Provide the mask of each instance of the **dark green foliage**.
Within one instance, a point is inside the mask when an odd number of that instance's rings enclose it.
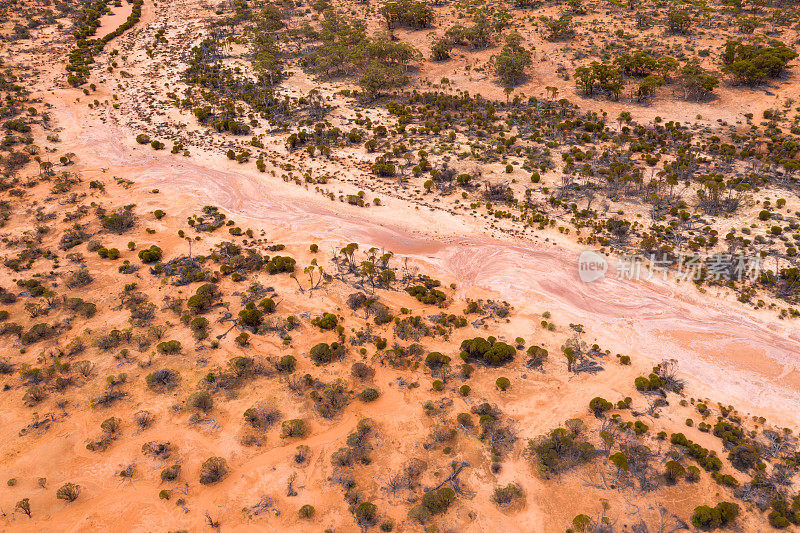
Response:
[[[359,395],[359,399],[364,402],[368,403],[374,401],[379,397],[379,393],[376,389],[372,388],[365,388]]]
[[[425,365],[434,370],[438,370],[445,366],[449,364],[451,358],[438,352],[430,352],[426,357],[425,361]]]
[[[645,392],[654,391],[660,389],[663,383],[660,377],[656,373],[652,373],[647,377],[637,377],[634,382],[636,388],[640,391]]]
[[[156,245],[151,245],[150,248],[140,250],[138,254],[139,259],[144,263],[153,263],[161,260],[163,252],[161,248]]]
[[[689,455],[696,460],[699,465],[708,471],[716,471],[720,470],[722,466],[722,462],[713,450],[709,450],[687,439],[683,433],[673,433],[670,437],[671,443],[677,445],[686,447]]]
[[[589,409],[598,417],[602,415],[605,412],[613,408],[613,404],[603,398],[599,397],[596,397],[589,401]]]
[[[256,309],[254,303],[248,303],[247,308],[239,312],[239,323],[243,326],[248,328],[252,331],[256,331],[262,323],[263,317],[263,312],[258,309]]]
[[[186,403],[187,408],[193,410],[207,412],[211,411],[213,407],[213,400],[210,394],[205,391],[198,391],[193,393],[187,398]]]
[[[276,305],[275,301],[271,298],[265,298],[259,302],[258,306],[262,309],[264,313],[269,314],[273,313],[276,309]]]
[[[517,86],[524,78],[524,71],[531,63],[531,52],[521,46],[522,38],[517,32],[509,34],[506,38],[506,43],[500,53],[494,58],[496,66],[496,73],[502,84],[509,86]]]
[[[301,64],[308,70],[328,76],[360,76],[359,83],[366,94],[374,96],[386,90],[404,85],[408,79],[404,72],[407,64],[420,55],[411,45],[379,37],[375,39],[368,37],[364,22],[356,20],[352,22],[337,14],[332,10],[324,12],[324,19],[319,32],[314,31],[311,36],[320,43],[303,57]],[[403,14],[404,19],[422,22],[428,17],[417,15],[421,11],[426,11],[426,4],[413,2],[421,8],[413,14]],[[390,8],[391,13],[398,12]]]
[[[287,355],[282,357],[276,365],[278,371],[284,373],[290,373],[294,372],[296,365],[296,358],[291,355]]]
[[[93,278],[87,269],[83,268],[72,273],[65,281],[65,285],[69,288],[73,289],[83,287],[90,284],[93,280]]]
[[[344,352],[344,347],[338,343],[335,342],[330,345],[326,343],[320,343],[312,347],[309,352],[309,356],[317,365],[322,365],[330,363],[334,358],[338,358],[342,356]]]
[[[332,418],[338,414],[347,404],[350,398],[347,382],[341,379],[337,379],[332,382],[324,385],[320,391],[315,390],[311,392],[310,397],[314,401],[315,407],[319,413],[323,418]]]
[[[713,435],[721,439],[726,446],[733,445],[737,445],[743,442],[744,436],[744,431],[741,426],[732,422],[725,420],[720,420],[713,426]]]
[[[288,273],[293,273],[295,269],[296,259],[286,256],[273,256],[265,265],[265,269],[269,274]]]
[[[527,350],[527,354],[529,358],[525,364],[530,368],[540,368],[548,358],[548,350],[538,346],[530,346]]]
[[[434,13],[433,9],[423,2],[412,0],[395,0],[385,3],[380,9],[380,13],[384,18],[387,24],[387,28],[391,30],[396,24],[401,24],[409,26],[415,29],[419,29],[427,27],[433,22],[434,17]]]
[[[278,421],[281,417],[280,412],[276,409],[269,407],[265,404],[261,403],[247,409],[243,415],[245,420],[251,427],[259,429],[268,429]]]
[[[725,50],[722,56],[725,71],[733,76],[736,83],[751,84],[761,83],[768,78],[776,78],[780,76],[787,66],[788,62],[797,57],[798,53],[788,46],[778,40],[772,40],[765,44],[744,44],[739,41],[729,41],[725,46]]]
[[[557,18],[549,17],[540,17],[548,33],[546,38],[551,41],[557,41],[569,38],[574,34],[574,29],[571,15],[568,14],[564,14]]]
[[[362,502],[357,506],[354,514],[357,524],[363,528],[367,528],[375,524],[377,517],[377,506],[370,502]]]
[[[92,318],[97,313],[97,307],[94,303],[85,301],[80,298],[66,298],[64,302],[64,307],[86,318]]]
[[[444,514],[455,499],[455,494],[454,490],[447,486],[443,486],[438,489],[429,491],[423,495],[421,504],[426,508],[431,515]]]
[[[441,306],[445,303],[447,298],[445,293],[433,287],[429,287],[425,285],[415,285],[407,289],[408,293],[422,303],[428,305],[437,305]]]
[[[515,483],[510,483],[504,487],[499,487],[495,489],[492,498],[493,502],[502,507],[508,506],[516,500],[523,497],[524,493],[519,485]]]
[[[208,311],[211,307],[219,294],[216,285],[209,283],[201,286],[196,290],[195,294],[188,299],[187,304],[188,309],[195,314],[202,314]]]
[[[59,499],[64,500],[68,502],[72,502],[76,500],[80,494],[81,490],[80,486],[73,483],[66,483],[57,490],[56,497]]]
[[[501,366],[513,360],[516,353],[516,348],[503,342],[497,341],[495,337],[491,336],[485,339],[481,337],[465,340],[460,344],[461,356],[465,361],[475,360],[482,362],[488,366]]]
[[[677,34],[686,34],[690,32],[692,23],[692,17],[689,11],[673,9],[667,12],[667,27],[670,33]]]
[[[739,513],[739,505],[727,502],[720,502],[714,507],[710,507],[705,505],[696,507],[692,515],[691,520],[692,524],[700,529],[711,530],[726,526],[735,520]]]
[[[59,248],[65,251],[85,242],[88,237],[84,227],[78,224],[76,224],[64,232],[59,244]]]
[[[771,525],[778,529],[783,529],[787,528],[791,525],[800,525],[800,496],[796,496],[789,501],[784,498],[775,499],[771,504],[772,510],[768,515],[768,519]]]
[[[23,344],[30,344],[53,337],[57,332],[53,326],[45,323],[39,323],[34,325],[27,331],[21,335],[20,339]]]
[[[603,92],[609,94],[614,100],[618,99],[623,87],[622,78],[618,67],[611,64],[594,61],[587,66],[581,66],[576,69],[574,77],[577,86],[580,87],[587,96],[591,96],[596,92]]]
[[[292,420],[287,420],[282,423],[281,432],[281,438],[302,438],[306,436],[308,430],[303,420],[299,419],[290,419]]]
[[[165,354],[173,354],[180,353],[182,347],[180,342],[176,340],[171,340],[169,341],[163,341],[157,344],[157,349],[160,353]]]
[[[686,470],[679,462],[672,460],[674,461],[668,461],[665,466],[665,477],[668,483],[672,484],[676,483],[686,475]]]
[[[733,447],[729,452],[728,459],[735,468],[741,471],[747,471],[756,466],[760,459],[760,454],[754,445],[750,444],[740,444]]]
[[[336,315],[332,313],[323,313],[323,315],[319,317],[312,319],[311,323],[316,326],[323,330],[331,330],[335,329],[338,324],[338,319]]]
[[[543,475],[547,476],[560,474],[576,466],[588,463],[596,456],[598,452],[593,445],[582,437],[584,427],[582,423],[568,424],[566,428],[557,428],[547,434],[530,441],[529,448],[536,460],[539,472]]]
[[[101,220],[103,228],[118,234],[122,234],[126,231],[134,226],[135,219],[133,212],[133,206],[127,206],[117,212],[104,216]]]
[[[212,484],[218,482],[227,475],[229,469],[226,460],[220,457],[211,457],[202,464],[200,471],[200,483],[204,485]]]

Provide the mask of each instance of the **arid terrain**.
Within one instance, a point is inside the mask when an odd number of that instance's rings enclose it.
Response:
[[[386,2],[145,0],[17,0],[0,5],[0,419],[6,433],[0,446],[0,531],[563,531],[580,532],[765,531],[800,527],[800,101],[800,9],[790,1],[404,0]],[[585,278],[588,252],[608,270],[591,280]]]

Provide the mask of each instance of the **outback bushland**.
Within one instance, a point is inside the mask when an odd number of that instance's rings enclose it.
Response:
[[[113,529],[123,522],[168,531],[254,527],[293,531],[641,531],[790,529],[800,525],[795,364],[800,297],[800,108],[797,101],[800,12],[790,1],[526,0],[332,2],[153,0],[10,1],[0,6],[0,394],[2,405],[0,524],[7,529]],[[587,248],[613,261],[637,255],[658,273],[644,280],[577,281],[575,257]],[[737,279],[735,257],[758,258],[759,271]],[[697,278],[680,280],[680,270],[697,258]]]

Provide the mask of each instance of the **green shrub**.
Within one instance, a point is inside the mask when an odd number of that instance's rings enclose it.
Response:
[[[156,347],[159,353],[167,355],[168,354],[176,354],[181,352],[182,346],[180,342],[176,340],[172,340],[168,341],[159,342]]]
[[[696,507],[690,520],[695,527],[706,529],[714,529],[726,526],[735,520],[739,513],[739,507],[736,503],[720,502],[713,508],[705,505]]]
[[[375,524],[377,517],[377,506],[370,502],[362,502],[357,506],[354,514],[357,522],[363,529]]]
[[[433,370],[437,370],[450,363],[450,357],[444,355],[439,352],[430,352],[426,357],[425,361],[425,365]]]
[[[282,357],[276,366],[278,371],[284,373],[290,373],[294,372],[296,365],[296,358],[291,355],[287,355]]]
[[[141,261],[146,264],[153,263],[161,260],[163,252],[161,248],[156,245],[151,245],[150,248],[139,250],[138,256]]]
[[[505,377],[500,377],[496,380],[496,384],[497,388],[501,391],[504,391],[508,389],[511,385],[511,383],[509,379]]]
[[[76,500],[80,494],[81,490],[80,486],[73,483],[66,483],[57,490],[56,497],[59,499],[64,500],[68,502],[72,502]]]
[[[173,481],[178,478],[181,470],[181,464],[175,464],[163,469],[160,474],[161,481]]]
[[[515,483],[510,483],[504,487],[500,487],[496,488],[493,494],[492,499],[493,502],[502,507],[510,505],[513,501],[523,497],[523,492],[520,486]]]
[[[450,487],[444,486],[438,489],[429,491],[423,495],[421,503],[429,513],[435,515],[440,514],[444,514],[455,499],[455,492]]]
[[[307,432],[307,428],[305,422],[300,419],[290,419],[292,420],[287,420],[282,423],[281,432],[281,438],[302,438],[306,436]]]
[[[205,391],[198,391],[193,393],[187,398],[186,403],[187,408],[198,411],[208,412],[212,410],[213,406],[213,399],[209,393]]]
[[[665,466],[665,476],[668,482],[672,484],[676,483],[686,475],[686,470],[679,462],[672,460],[674,461],[668,461]]]
[[[512,361],[516,353],[516,349],[512,346],[497,340],[491,336],[485,339],[480,337],[465,340],[460,344],[461,356],[465,361],[473,360],[477,360],[482,362],[488,366],[500,366]]]
[[[335,314],[331,313],[324,313],[322,316],[312,319],[311,323],[316,326],[323,330],[331,330],[335,329],[338,324],[338,319]]]
[[[379,397],[379,393],[376,389],[372,388],[365,388],[359,395],[359,399],[365,402],[370,402],[375,401]]]
[[[595,415],[597,417],[601,416],[605,412],[613,408],[613,404],[601,397],[596,397],[591,400],[589,404],[589,408]]]
[[[211,457],[202,464],[200,471],[200,483],[204,485],[212,484],[218,482],[226,476],[228,472],[228,466],[226,460],[220,457]]]
[[[265,265],[265,269],[269,274],[288,273],[294,272],[296,263],[295,258],[280,256],[275,256],[268,261]]]
[[[344,351],[343,346],[335,342],[330,345],[326,343],[320,343],[312,347],[309,352],[309,356],[315,364],[322,365],[330,363],[335,358],[341,357]]]
[[[58,332],[55,328],[45,323],[39,323],[34,325],[27,331],[21,335],[20,339],[23,344],[30,344],[53,337]]]

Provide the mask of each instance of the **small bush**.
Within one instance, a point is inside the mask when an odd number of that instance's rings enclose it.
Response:
[[[170,390],[176,385],[178,378],[178,374],[172,370],[168,369],[161,369],[147,375],[146,380],[147,386],[152,390],[159,392]]]
[[[727,502],[720,502],[713,508],[705,505],[696,507],[691,517],[691,521],[694,526],[705,529],[714,529],[728,525],[735,520],[739,513],[739,505]]]
[[[150,248],[139,250],[138,256],[141,261],[146,264],[153,263],[161,260],[163,252],[161,248],[152,244]]]
[[[332,313],[324,313],[322,316],[312,319],[312,324],[318,327],[323,330],[333,330],[338,324],[338,318]]]
[[[493,502],[502,507],[508,506],[516,500],[523,497],[523,491],[519,485],[515,483],[510,483],[504,487],[499,487],[495,489],[492,498]]]
[[[80,494],[81,490],[80,486],[73,483],[66,483],[57,490],[56,497],[59,499],[64,500],[68,502],[72,502],[76,500]]]
[[[226,476],[228,472],[228,466],[226,460],[220,457],[211,457],[202,464],[200,471],[200,483],[206,485],[216,483]]]
[[[168,354],[176,354],[181,352],[182,346],[180,342],[176,340],[172,340],[168,341],[159,342],[156,347],[159,353],[167,355]]]
[[[444,514],[455,499],[455,494],[454,490],[447,486],[443,486],[438,489],[429,491],[422,496],[422,504],[428,512],[434,515],[440,514]]]
[[[357,506],[354,514],[357,522],[362,528],[366,528],[375,524],[377,517],[377,506],[370,502],[362,502]]]
[[[372,388],[365,388],[359,395],[359,399],[364,402],[370,402],[375,401],[379,397],[379,393],[376,389]]]
[[[207,412],[211,411],[213,407],[213,400],[210,394],[205,391],[197,391],[189,396],[186,401],[187,408],[191,410]]]
[[[300,419],[290,419],[292,420],[287,420],[282,423],[281,432],[281,438],[302,438],[306,436],[307,432],[307,428],[305,422]]]
[[[284,373],[290,373],[294,372],[296,365],[296,358],[291,355],[287,355],[282,357],[276,365],[277,371]]]
[[[162,481],[173,481],[178,478],[181,470],[181,465],[175,464],[162,470],[160,476]]]

